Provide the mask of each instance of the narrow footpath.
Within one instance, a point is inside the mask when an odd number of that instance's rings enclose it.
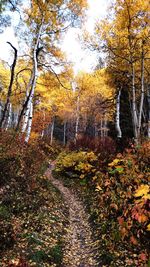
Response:
[[[71,190],[64,186],[62,182],[59,180],[55,179],[52,175],[52,170],[54,167],[54,165],[50,165],[52,166],[47,170],[46,175],[50,178],[51,182],[62,194],[65,202],[68,207],[69,211],[69,224],[65,238],[65,247],[63,253],[64,254],[63,261],[63,266],[66,267],[100,267],[100,266],[96,261],[95,257],[94,256],[94,249],[93,244],[92,233],[90,225],[88,221],[88,215],[85,211],[83,205],[72,192]]]

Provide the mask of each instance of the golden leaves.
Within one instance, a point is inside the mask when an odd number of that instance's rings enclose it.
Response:
[[[143,184],[139,186],[134,195],[136,197],[142,197],[142,195],[145,199],[148,195],[148,199],[149,197],[148,191],[149,192],[150,191],[150,187],[147,185]]]
[[[120,159],[114,159],[113,162],[109,163],[108,166],[111,167],[116,166],[120,161]]]
[[[97,184],[96,187],[95,191],[102,191],[103,190],[99,184]]]
[[[150,224],[148,224],[147,227],[147,231],[150,231]]]

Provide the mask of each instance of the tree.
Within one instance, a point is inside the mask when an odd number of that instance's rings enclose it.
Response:
[[[109,84],[109,77],[106,70],[104,69],[100,69],[102,70],[97,70],[91,74],[83,73],[77,76],[76,81],[78,89],[79,87],[80,107],[80,121],[82,121],[82,133],[85,133],[89,135],[93,135],[97,136],[99,131],[102,137],[103,133],[107,135],[108,133],[107,129],[108,130],[106,125],[108,121],[112,119],[113,109],[114,104],[113,97],[113,88],[114,87]]]
[[[18,120],[17,130],[18,130],[23,117],[28,111],[31,102],[33,102],[34,94],[35,89],[38,75],[38,68],[40,67],[41,70],[47,67],[51,69],[55,66],[59,66],[60,62],[60,58],[62,58],[62,54],[58,45],[61,34],[71,25],[81,17],[86,6],[86,1],[82,0],[78,1],[77,0],[71,1],[53,1],[37,1],[35,0],[30,2],[30,8],[26,12],[27,15],[26,24],[30,32],[28,36],[30,43],[30,55],[32,59],[31,63],[32,65],[32,73],[29,82],[27,86],[29,92],[24,104]],[[38,52],[42,52],[41,58]]]
[[[4,121],[5,123],[5,118],[8,111],[8,107],[10,106],[10,99],[12,92],[12,88],[14,80],[15,73],[15,69],[17,60],[17,49],[10,43],[9,43],[12,48],[14,51],[14,58],[13,63],[11,69],[11,74],[10,81],[8,89],[7,97],[3,113],[0,123],[0,127],[3,127]],[[9,116],[8,117],[9,119]]]
[[[130,94],[132,121],[133,129],[135,140],[139,140],[141,136],[141,127],[142,119],[144,119],[143,115],[144,96],[145,98],[145,84],[144,80],[147,61],[147,56],[149,52],[149,48],[150,38],[148,24],[149,26],[149,1],[117,0],[113,7],[113,16],[111,20],[108,18],[101,23],[97,28],[97,37],[101,39],[101,44],[107,53],[108,57],[108,67],[113,70],[112,76],[117,76],[120,81],[119,82],[121,85],[121,81],[126,86],[128,83],[129,96]]]

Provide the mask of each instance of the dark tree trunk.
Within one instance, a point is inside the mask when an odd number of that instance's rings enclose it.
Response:
[[[5,122],[6,113],[7,113],[10,101],[11,93],[12,93],[12,89],[14,78],[15,72],[15,68],[17,60],[17,50],[10,42],[6,42],[13,48],[14,52],[14,58],[12,66],[11,73],[10,81],[8,89],[7,98],[4,109],[2,117],[0,123],[0,128],[4,127],[3,126],[4,120]]]

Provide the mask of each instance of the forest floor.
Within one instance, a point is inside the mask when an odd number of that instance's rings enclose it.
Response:
[[[68,210],[65,204],[62,196],[58,189],[52,185],[52,184],[44,175],[40,174],[36,179],[32,189],[29,186],[29,180],[13,179],[4,185],[0,187],[0,267],[13,267],[17,266],[22,267],[29,267],[33,266],[38,267],[60,267],[62,262],[63,255],[62,251],[64,242],[62,237],[66,235],[66,230],[69,224],[68,217]],[[42,173],[46,171],[43,169]]]
[[[54,178],[52,174],[52,170],[54,166],[52,165],[45,174],[50,178],[51,183],[60,191],[68,208],[69,212],[69,226],[67,230],[66,236],[64,238],[64,245],[65,243],[63,254],[63,266],[68,267],[72,267],[70,266],[77,267],[95,267],[99,265],[95,257],[96,244],[92,238],[92,231],[91,227],[89,223],[89,215],[85,212],[84,207],[80,200],[75,195],[72,190],[63,185],[62,181]]]
[[[110,228],[110,218],[107,222],[103,217],[97,215],[97,208],[101,216],[103,209],[99,210],[97,197],[95,196],[100,194],[94,191],[80,179],[73,179],[64,176],[56,171],[55,166],[53,162],[47,170],[47,163],[33,182],[25,178],[17,177],[7,181],[4,185],[0,187],[0,267],[50,267],[138,267],[145,267],[149,266],[144,262],[139,260],[139,256],[142,250],[139,246],[133,246],[127,241],[122,242],[122,239],[115,238],[111,241]],[[114,224],[113,230],[116,235],[116,224]]]

